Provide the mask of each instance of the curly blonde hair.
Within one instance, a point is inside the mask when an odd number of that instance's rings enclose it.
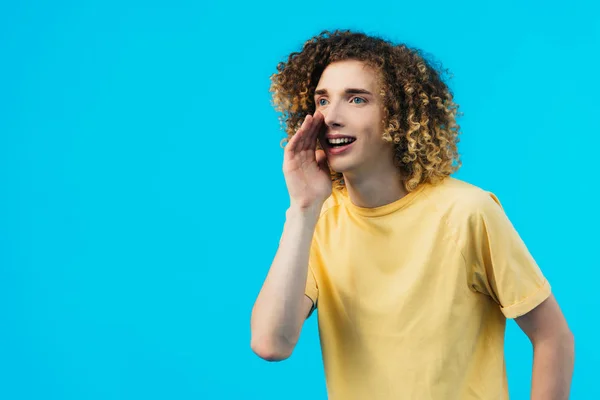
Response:
[[[384,115],[382,123],[384,141],[394,144],[394,164],[399,169],[406,190],[410,192],[423,183],[436,183],[458,170],[461,165],[457,147],[459,141],[460,127],[456,122],[459,106],[453,102],[452,92],[441,78],[441,73],[446,71],[427,60],[421,50],[409,47],[405,44],[395,44],[381,38],[347,30],[337,30],[332,32],[324,31],[305,42],[301,51],[291,53],[286,62],[280,62],[277,66],[277,73],[272,74],[270,91],[273,97],[273,105],[280,114],[280,122],[287,135],[282,144],[290,139],[300,127],[306,114],[312,114],[316,111],[313,95],[321,75],[329,63],[346,60],[358,60],[372,67],[378,72]],[[341,190],[344,186],[343,175],[331,170],[331,176],[335,187]]]

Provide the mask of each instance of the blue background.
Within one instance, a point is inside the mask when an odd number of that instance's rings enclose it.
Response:
[[[352,28],[402,41],[433,54],[455,76],[449,83],[465,115],[461,120],[463,169],[455,176],[495,192],[548,278],[576,336],[577,356],[572,399],[600,398],[597,378],[598,257],[598,124],[599,7],[591,2],[445,2],[436,0],[427,2],[268,3],[67,1],[57,2],[2,2],[0,18],[0,399],[326,399],[326,392],[315,316],[309,318],[293,357],[279,364],[260,360],[250,349],[249,314],[276,251],[289,201],[281,172],[283,134],[270,103],[269,78],[278,62],[323,29]],[[528,340],[511,320],[507,334],[507,363],[512,399],[528,399],[532,354]]]

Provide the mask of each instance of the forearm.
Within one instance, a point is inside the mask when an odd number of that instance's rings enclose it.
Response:
[[[534,344],[534,355],[532,381],[531,400],[567,400],[569,397],[571,382],[574,366],[574,340],[572,334],[568,333],[561,337],[549,338]]]
[[[314,231],[320,210],[304,211],[291,208],[286,212],[286,220],[279,247],[268,274],[254,306],[251,319],[251,328],[253,341],[260,347],[270,347],[283,348],[287,350],[294,345],[303,321],[302,308],[307,277],[310,248]]]

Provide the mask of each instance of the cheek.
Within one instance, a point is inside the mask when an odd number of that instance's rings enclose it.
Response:
[[[368,120],[364,120],[362,127],[362,130],[371,142],[379,142],[382,137],[383,130],[382,129],[382,125],[381,121],[377,118],[369,118]]]
[[[380,131],[382,126],[382,117],[381,113],[370,110],[367,112],[361,113],[361,118],[363,126],[368,127],[368,131]]]

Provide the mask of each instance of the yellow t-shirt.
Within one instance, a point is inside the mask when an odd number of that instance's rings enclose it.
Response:
[[[361,208],[352,204],[345,191],[335,191],[324,205],[316,227],[311,248],[306,294],[317,306],[318,324],[329,400],[377,400],[398,399],[435,400],[508,399],[504,354],[505,319],[524,315],[550,296],[550,286],[493,194],[454,178],[448,178],[436,185],[425,184],[396,202],[375,208]]]

